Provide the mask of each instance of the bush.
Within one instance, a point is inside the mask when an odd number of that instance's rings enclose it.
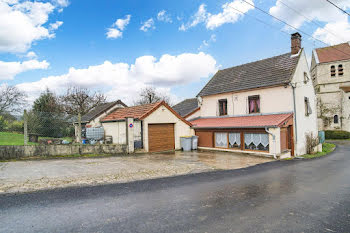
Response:
[[[8,125],[8,121],[6,120],[5,119],[3,116],[0,116],[0,131],[5,131],[7,129]]]
[[[329,131],[325,131],[325,138],[328,139],[350,139],[350,132],[344,131],[339,131],[331,130],[327,130]]]
[[[11,122],[8,124],[7,131],[11,132],[15,132],[22,133],[24,132],[24,128],[23,121],[15,121]]]
[[[318,136],[313,135],[313,133],[309,133],[309,135],[307,132],[306,137],[306,146],[307,154],[312,154],[315,147],[319,144],[319,140]]]

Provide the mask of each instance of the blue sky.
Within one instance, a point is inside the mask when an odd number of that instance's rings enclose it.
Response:
[[[290,51],[290,34],[296,31],[266,15],[243,1],[237,0],[232,1],[226,0],[213,1],[199,0],[188,1],[142,0],[115,1],[107,0],[70,0],[34,1],[0,0],[0,80],[2,84],[16,85],[27,93],[31,100],[47,87],[60,94],[67,86],[77,85],[105,92],[110,100],[118,98],[131,103],[141,88],[150,85],[156,87],[158,91],[170,94],[175,102],[187,97],[194,97],[218,69],[232,66],[285,53]],[[348,17],[325,1],[313,0],[308,1],[300,0],[277,0],[258,1],[246,0],[255,6],[261,8],[286,21],[297,28],[328,44],[335,44],[350,40],[350,26]],[[309,56],[314,47],[326,46],[303,35],[303,44]],[[350,1],[340,0],[334,2],[344,9],[350,9]],[[140,28],[148,22],[149,27]],[[241,14],[237,10],[244,11],[246,15]],[[266,23],[257,22],[256,18]],[[109,38],[107,31],[111,31]]]

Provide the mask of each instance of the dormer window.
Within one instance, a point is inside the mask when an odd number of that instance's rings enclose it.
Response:
[[[222,116],[227,115],[227,99],[223,99],[219,100],[219,115]]]
[[[260,96],[258,95],[253,95],[255,96],[250,96],[248,97],[249,111],[250,114],[255,113],[260,113]]]
[[[343,71],[343,65],[341,64],[339,65],[338,66],[338,75],[341,76],[344,74]]]
[[[334,65],[332,65],[330,69],[331,73],[331,77],[335,77],[336,75],[336,70]]]

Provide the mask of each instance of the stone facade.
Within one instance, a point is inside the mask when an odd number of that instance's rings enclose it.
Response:
[[[339,130],[350,131],[350,60],[346,60],[323,63],[318,63],[317,55],[314,51],[312,58],[311,69],[311,73],[317,98],[317,110],[318,126],[319,130]],[[335,75],[331,77],[331,68],[333,65],[335,69]],[[343,75],[339,70],[339,65],[341,65],[343,69]]]

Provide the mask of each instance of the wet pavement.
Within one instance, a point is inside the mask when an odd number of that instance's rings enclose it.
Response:
[[[309,160],[278,161],[235,170],[217,171],[121,184],[114,184],[91,187],[60,189],[23,194],[12,194],[0,195],[0,232],[153,232],[290,232],[313,232],[317,233],[332,232],[350,232],[350,141],[339,145],[332,154],[317,159]]]
[[[217,170],[222,170],[242,168],[258,164],[272,161],[272,158],[258,157],[240,153],[212,152],[203,151],[201,152],[175,152],[169,153],[147,154],[134,156],[112,157],[101,158],[61,159],[41,160],[8,162],[0,163],[0,193],[17,192],[22,192],[61,187],[102,184],[111,183],[118,183],[179,175],[189,174]]]

